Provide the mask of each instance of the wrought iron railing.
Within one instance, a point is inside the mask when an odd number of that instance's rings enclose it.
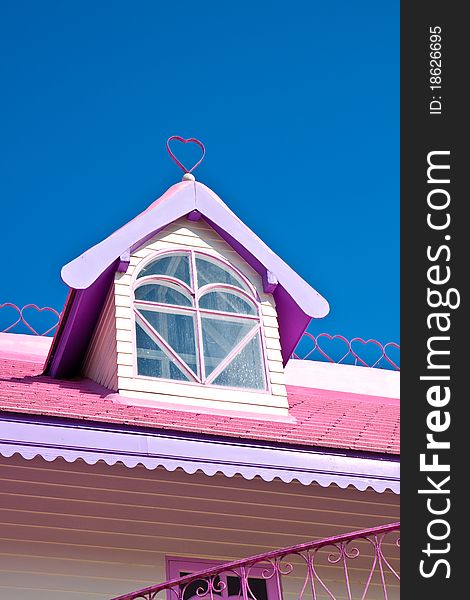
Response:
[[[399,522],[387,525],[301,544],[227,563],[205,570],[193,573],[120,596],[114,600],[300,600],[354,600],[393,600],[399,598]]]
[[[358,337],[349,340],[344,336],[325,333],[314,334],[305,332],[292,357],[298,359],[323,361],[340,364],[350,364],[378,368],[382,368],[399,371],[399,358],[400,346],[394,342],[383,344],[374,339],[365,339]],[[21,308],[13,303],[0,303],[0,309],[3,309],[0,321],[0,332],[11,332],[26,333],[43,336],[54,335],[60,319],[60,312],[50,307],[40,307],[35,304],[27,304]]]

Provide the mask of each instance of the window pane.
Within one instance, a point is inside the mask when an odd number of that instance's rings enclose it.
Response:
[[[268,600],[267,594],[266,579],[254,578],[248,577],[248,598],[255,600]],[[242,597],[241,581],[239,577],[233,576],[227,576],[227,589],[229,598],[233,598]]]
[[[196,259],[196,264],[198,288],[211,283],[223,283],[236,286],[242,289],[246,289],[246,286],[241,283],[241,281],[230,272],[224,268],[198,256]]]
[[[183,293],[173,288],[166,285],[151,283],[153,284],[146,284],[139,287],[135,290],[135,299],[140,300],[154,302],[184,306],[191,306],[192,302],[190,298]]]
[[[258,333],[218,376],[213,383],[217,385],[254,389],[265,389],[265,380],[264,382],[260,337]]]
[[[176,314],[146,310],[138,310],[170,346],[186,363],[194,373],[198,373],[194,324],[194,319],[192,315],[180,314]]]
[[[206,378],[235,347],[258,323],[255,322],[242,319],[232,320],[220,318],[219,319],[204,317],[202,319],[202,335]]]
[[[137,366],[138,374],[144,376],[187,381],[188,377],[177,367],[173,360],[166,355],[163,351],[145,332],[137,322],[136,325],[137,357]]]
[[[184,282],[189,286],[190,284],[190,274],[189,259],[188,255],[169,254],[161,257],[150,263],[139,272],[138,278],[150,275],[164,275],[174,277]]]
[[[256,310],[252,303],[236,295],[229,292],[216,291],[212,291],[203,295],[200,299],[199,306],[202,308],[211,310],[243,314],[256,315]]]

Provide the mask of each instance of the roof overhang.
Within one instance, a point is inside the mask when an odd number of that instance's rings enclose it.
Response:
[[[65,283],[77,293],[70,295],[65,318],[58,329],[45,368],[46,372],[54,376],[71,376],[80,366],[82,357],[115,272],[118,270],[121,259],[142,245],[159,231],[174,221],[182,217],[199,213],[214,230],[248,263],[261,275],[267,290],[273,293],[277,308],[283,359],[287,362],[311,319],[324,317],[330,311],[327,301],[280,258],[233,213],[214,192],[200,182],[184,181],[173,186],[146,210],[108,237],[62,268],[62,277]]]
[[[377,458],[351,453],[306,449],[206,437],[202,436],[167,433],[131,428],[116,427],[95,423],[86,424],[41,417],[9,416],[4,415],[0,421],[0,454],[7,458],[17,453],[27,460],[39,456],[50,462],[60,457],[71,463],[80,458],[90,465],[102,461],[109,465],[120,462],[130,468],[141,465],[148,469],[163,467],[169,471],[180,468],[190,475],[200,470],[210,477],[219,471],[229,478],[239,474],[249,481],[257,476],[268,482],[277,478],[287,483],[295,480],[305,485],[316,483],[324,487],[335,484],[344,489],[351,485],[361,491],[371,488],[380,493],[389,490],[399,494],[399,458]]]

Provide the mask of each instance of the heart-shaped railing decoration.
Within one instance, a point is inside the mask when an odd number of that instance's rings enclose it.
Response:
[[[180,136],[175,135],[168,138],[166,145],[167,150],[170,156],[175,163],[182,169],[184,173],[192,173],[201,163],[205,156],[205,148],[202,142],[194,138],[184,138]],[[189,169],[183,165],[183,163],[177,158],[173,152],[170,147],[170,141],[178,141],[184,144],[192,143],[198,145],[202,152],[202,157]]]
[[[398,354],[399,354],[400,350],[400,345],[394,342],[389,342],[383,346],[384,355],[384,359],[393,367],[393,369],[398,371],[400,370],[400,366],[387,354],[387,348],[392,348],[396,349]]]
[[[18,315],[15,321],[11,323],[11,324],[1,331],[2,333],[6,333],[10,331],[16,327],[22,321],[21,314],[21,309],[17,306],[15,304],[9,303],[2,303],[4,304],[0,304],[0,309],[9,308],[11,308]]]
[[[320,360],[340,364],[351,364],[374,368],[390,368],[399,372],[400,368],[397,360],[388,353],[393,349],[395,355],[400,353],[400,345],[394,342],[383,344],[374,339],[365,340],[359,337],[349,340],[344,336],[337,334],[333,335],[326,333],[322,333],[315,335],[305,332],[298,347],[302,346],[302,342],[307,341],[311,347],[305,351],[297,350],[291,358],[307,360]],[[2,333],[10,332],[22,324],[33,334],[39,336],[45,336],[51,333],[57,328],[61,316],[58,311],[50,307],[40,307],[35,304],[28,304],[20,308],[12,303],[0,303],[0,309],[12,309],[13,315],[10,324],[0,331]],[[29,311],[34,311],[38,313],[49,312],[56,316],[57,322],[45,330],[40,332],[30,323],[24,313]],[[371,358],[371,349],[376,349],[376,356]],[[367,356],[360,352],[367,348]]]
[[[326,333],[320,333],[315,336],[306,331],[301,341],[308,340],[312,347],[307,351],[300,355],[298,349],[293,358],[306,360],[309,359],[315,360],[315,358],[322,359],[332,363],[342,364],[346,364],[347,359],[355,365],[376,368],[387,368],[386,362],[394,370],[399,371],[400,368],[396,361],[391,358],[387,351],[392,348],[399,352],[400,346],[394,342],[390,342],[384,345],[374,339],[363,340],[363,338],[357,337],[350,340],[339,334],[333,335]],[[371,355],[374,348],[376,349],[376,356],[371,359]],[[365,356],[361,349],[367,349],[367,356]],[[334,350],[336,357],[332,356]]]
[[[385,358],[384,347],[381,343],[374,339],[365,340],[362,338],[357,337],[350,340],[351,354],[354,359],[356,364],[361,364],[362,366],[366,366],[374,368],[379,366],[381,361]],[[379,353],[378,357],[374,361],[374,357],[367,362],[358,354],[360,344],[364,348],[369,345],[369,352],[371,345],[378,349]],[[355,345],[356,349],[352,346]]]
[[[0,331],[3,333],[11,332],[16,327],[21,324],[22,324],[33,334],[37,336],[46,336],[54,331],[58,325],[60,320],[60,313],[53,308],[49,307],[40,307],[35,304],[27,304],[21,308],[12,303],[0,303],[0,309],[6,308],[10,308],[15,312],[17,316],[15,316],[13,322]],[[40,332],[29,322],[25,316],[25,311],[34,311],[41,313],[46,312],[51,313],[57,317],[57,321],[51,326],[44,331]]]

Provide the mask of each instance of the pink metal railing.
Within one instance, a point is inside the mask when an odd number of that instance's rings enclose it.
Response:
[[[289,547],[220,565],[216,567],[187,575],[120,596],[113,600],[224,600],[288,600],[337,600],[342,599],[379,600],[392,600],[399,598],[399,523],[386,525]],[[238,593],[228,595],[227,578],[238,579]],[[255,593],[253,584],[255,568],[258,580],[265,584],[265,592],[260,591],[259,584]]]
[[[326,333],[322,333],[315,335],[305,331],[293,357],[297,359],[325,360],[329,362],[340,364],[348,362],[358,366],[363,366],[375,368],[387,368],[398,371],[401,369],[397,363],[399,357],[400,345],[394,342],[383,344],[374,339],[365,340],[359,337],[355,337],[350,340],[341,335],[333,335]],[[397,356],[394,361],[390,355],[393,348]],[[300,347],[304,347],[307,344],[307,349],[301,352]],[[333,358],[332,351],[336,351],[337,357]]]
[[[399,358],[400,346],[394,342],[383,344],[374,339],[365,340],[359,337],[349,340],[343,336],[324,333],[314,335],[306,331],[292,357],[296,359],[326,361],[339,364],[345,363],[376,368],[386,368],[399,371]],[[7,332],[18,331],[22,326],[26,333],[43,336],[55,333],[60,319],[60,312],[50,307],[39,307],[35,304],[27,304],[21,308],[11,303],[2,303],[0,309],[12,310],[11,323],[4,327],[0,332]],[[25,312],[36,320],[40,313],[47,313],[56,318],[56,322],[50,324],[44,331],[38,331],[31,323],[25,315]],[[393,356],[391,352],[397,355]]]
[[[46,336],[54,332],[58,325],[60,318],[60,313],[52,307],[40,307],[35,304],[28,304],[20,308],[20,307],[12,303],[6,302],[8,303],[0,303],[0,309],[5,309],[11,311],[11,323],[2,329],[0,331],[2,333],[10,332],[16,329],[18,331],[22,324],[26,328],[26,332],[38,336]],[[56,318],[53,323],[49,325],[46,329],[39,331],[35,328],[25,316],[25,312],[30,311],[32,316],[36,320],[38,315],[33,313],[46,313],[51,314]]]

